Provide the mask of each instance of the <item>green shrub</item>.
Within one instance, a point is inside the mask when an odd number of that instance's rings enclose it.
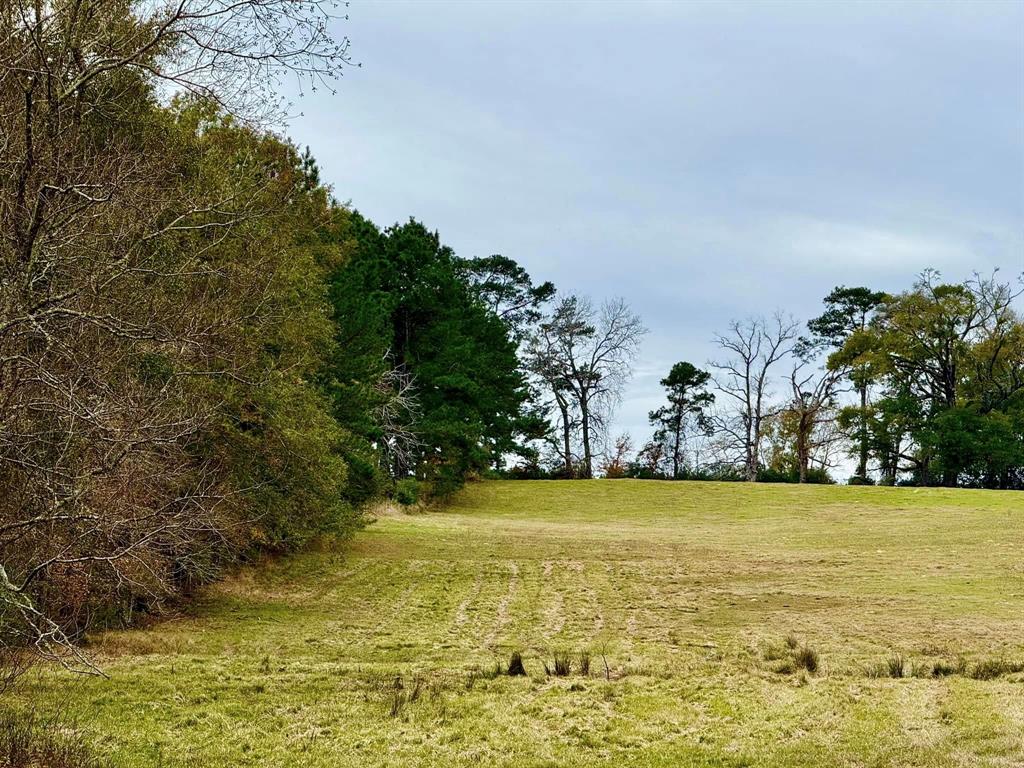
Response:
[[[379,470],[373,463],[355,452],[342,454],[348,469],[347,483],[343,493],[343,499],[354,505],[361,505],[382,495],[382,483]]]
[[[407,478],[397,482],[395,486],[393,497],[396,502],[404,506],[410,506],[415,504],[419,501],[420,495],[420,486],[418,480],[411,478]]]
[[[858,475],[853,475],[848,480],[849,485],[871,486],[875,485],[875,481],[872,478]]]

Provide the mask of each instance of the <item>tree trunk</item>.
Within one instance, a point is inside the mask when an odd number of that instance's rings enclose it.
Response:
[[[807,482],[811,448],[812,435],[815,424],[815,417],[814,412],[805,412],[801,414],[798,426],[798,443],[797,447],[799,470],[799,483],[804,484]]]
[[[746,430],[746,434],[745,479],[749,482],[756,482],[758,473],[757,448],[757,442],[755,435],[757,430],[752,427],[752,419],[747,421]]]
[[[574,469],[572,463],[571,440],[571,426],[568,408],[568,404],[560,398],[558,398],[558,404],[562,418],[563,444],[563,455],[566,477],[570,479],[574,478]]]
[[[808,448],[809,436],[806,425],[801,418],[801,422],[798,428],[799,430],[797,437],[797,455],[799,474],[799,483],[804,485],[807,481],[808,468],[809,460],[809,452]]]
[[[867,413],[867,384],[863,382],[859,384],[860,404],[861,409],[860,416],[860,453],[857,471],[857,475],[863,478],[867,478],[868,444]]]
[[[679,478],[679,460],[682,425],[681,419],[678,419],[675,426],[675,436],[673,448],[673,470],[672,479],[674,480]]]
[[[580,409],[582,436],[584,454],[583,459],[583,464],[581,476],[584,479],[592,479],[592,454],[590,441],[589,404],[586,397],[580,397]]]

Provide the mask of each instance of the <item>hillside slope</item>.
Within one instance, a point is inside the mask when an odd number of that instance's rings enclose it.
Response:
[[[584,482],[488,482],[470,486],[444,511],[380,517],[343,550],[311,553],[240,574],[209,591],[190,615],[142,630],[105,633],[91,647],[110,678],[69,683],[68,675],[47,673],[22,693],[43,708],[63,706],[117,764],[128,766],[538,766],[543,765],[1000,766],[1024,764],[1024,676],[1011,662],[1024,662],[1024,494],[969,491],[618,481]],[[492,676],[514,649],[522,651],[527,677]],[[544,674],[559,651],[568,652],[571,673],[563,678]],[[581,675],[579,653],[590,651],[590,673]],[[900,664],[906,678],[879,677]]]

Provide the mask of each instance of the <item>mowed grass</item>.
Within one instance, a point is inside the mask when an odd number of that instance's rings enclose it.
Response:
[[[971,491],[616,481],[490,482],[471,485],[445,510],[381,516],[340,550],[313,552],[242,572],[207,591],[188,615],[146,629],[102,634],[90,647],[109,679],[77,679],[52,671],[38,676],[19,695],[45,709],[62,706],[100,751],[122,766],[857,766],[1024,766],[1024,676],[1012,664],[1024,660],[1024,494]],[[521,650],[527,677],[493,676],[514,650]],[[906,678],[873,677],[896,654],[903,656]],[[992,680],[973,680],[970,671],[983,662],[1005,662]],[[569,676],[546,676],[557,651],[569,654]],[[814,674],[792,662],[803,647],[818,654]],[[590,674],[580,674],[579,652],[590,652]],[[960,671],[933,678],[936,662]]]

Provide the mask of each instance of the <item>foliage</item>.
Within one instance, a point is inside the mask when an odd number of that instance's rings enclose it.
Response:
[[[420,494],[420,485],[418,481],[412,478],[406,478],[396,482],[393,494],[395,501],[404,506],[412,506],[419,502]]]
[[[349,432],[330,415],[314,377],[332,343],[323,278],[339,256],[338,249],[314,249],[315,232],[331,214],[328,192],[317,181],[310,158],[260,126],[254,97],[286,71],[303,78],[331,78],[346,61],[346,41],[332,42],[317,1],[299,6],[285,0],[217,6],[187,0],[170,6],[100,0],[91,3],[23,6],[0,15],[0,146],[0,388],[0,634],[5,647],[25,643],[42,655],[89,669],[92,663],[72,642],[93,626],[127,621],[216,575],[224,566],[260,548],[294,548],[323,533],[351,533],[359,518],[346,499],[348,471],[341,452]],[[257,20],[266,38],[248,33]],[[178,95],[168,104],[164,85]]]
[[[840,349],[830,357],[830,366],[853,365],[867,371],[881,389],[881,396],[858,413],[847,407],[839,416],[841,425],[848,427],[864,419],[865,446],[878,465],[883,484],[902,482],[998,488],[1024,488],[1024,432],[1024,322],[1012,306],[1019,293],[994,278],[976,278],[959,284],[941,283],[938,271],[925,271],[909,292],[884,297],[870,326],[851,334]]]
[[[457,259],[436,233],[414,220],[382,231],[354,211],[334,237],[351,245],[348,259],[331,275],[331,299],[338,336],[338,353],[324,371],[339,419],[350,411],[363,412],[381,396],[373,384],[390,367],[404,375],[415,398],[415,417],[406,423],[414,438],[382,460],[382,473],[398,478],[409,471],[430,482],[435,494],[446,495],[461,485],[467,475],[501,467],[507,454],[529,454],[523,443],[547,429],[528,408],[529,393],[518,363],[513,324],[529,316],[531,303],[547,290],[528,288],[530,278],[509,259],[490,256],[488,269],[512,271],[516,281],[511,288],[493,278],[481,279],[482,263]],[[361,434],[384,449],[395,444],[395,434],[384,434],[373,420],[365,420]]]
[[[671,478],[677,478],[686,465],[685,445],[688,437],[694,437],[693,433],[706,434],[712,430],[706,409],[714,403],[715,395],[705,390],[711,378],[709,373],[699,369],[689,362],[683,361],[674,364],[669,374],[659,382],[667,391],[668,405],[650,412],[649,420],[656,428],[653,439],[655,443],[664,443],[667,448],[667,457],[671,467]]]

